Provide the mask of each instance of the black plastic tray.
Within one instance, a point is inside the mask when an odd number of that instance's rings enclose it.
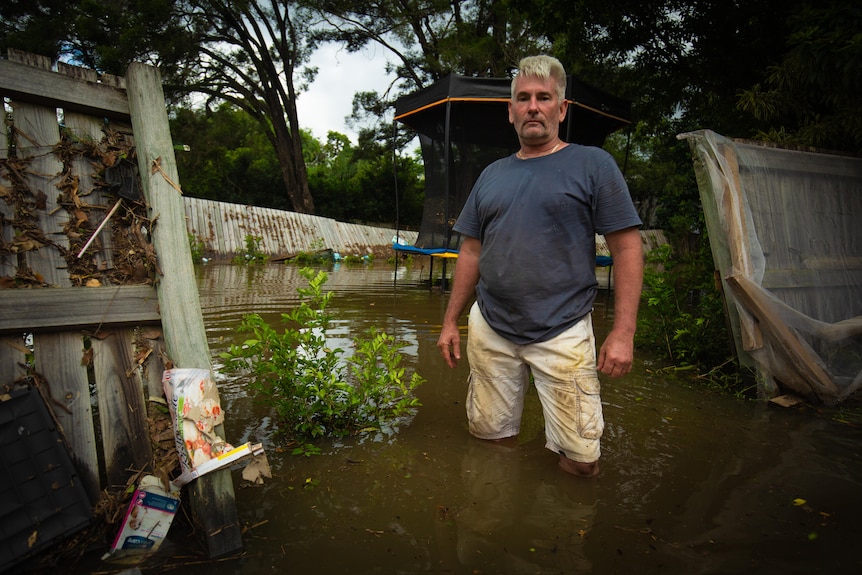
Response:
[[[78,478],[71,459],[38,392],[30,387],[14,390],[7,401],[0,401],[0,573],[46,548],[59,539],[70,535],[87,525],[94,515],[85,491]]]

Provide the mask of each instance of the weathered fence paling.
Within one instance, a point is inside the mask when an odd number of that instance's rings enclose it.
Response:
[[[134,62],[127,71],[127,85],[132,122],[136,137],[137,158],[147,200],[153,219],[158,219],[159,224],[153,236],[154,247],[159,255],[161,274],[157,287],[167,350],[176,367],[205,368],[211,370],[211,361],[188,241],[182,197],[172,184],[178,182],[172,142],[167,122],[153,122],[152,118],[164,115],[164,97],[158,72],[155,68]],[[229,469],[221,469],[190,485],[195,495],[192,500],[194,514],[207,529],[206,538],[210,557],[218,557],[242,547],[240,527],[237,515],[231,475]],[[224,439],[224,428],[220,424],[214,431]]]
[[[124,90],[124,80],[67,65],[56,65],[41,57],[10,51],[8,60],[0,60],[0,94],[11,106],[10,134],[0,140],[0,217],[0,284],[4,288],[0,311],[0,383],[7,388],[19,381],[37,385],[63,431],[79,477],[93,504],[103,489],[121,488],[154,465],[147,419],[148,396],[162,396],[161,377],[166,360],[183,367],[211,367],[189,249],[182,197],[160,174],[148,171],[155,160],[177,182],[160,78],[156,69],[138,63],[129,68],[129,91]],[[189,491],[195,517],[211,558],[235,552],[242,548],[230,473],[224,470],[198,479]],[[104,184],[104,171],[124,155],[136,157],[150,214],[145,213],[143,203],[125,202],[80,259],[78,253],[117,198]],[[91,389],[95,389],[97,412],[91,408]]]

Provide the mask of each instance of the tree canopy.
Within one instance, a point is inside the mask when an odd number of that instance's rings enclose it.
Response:
[[[837,1],[828,2],[801,3],[798,10],[788,16],[789,32],[784,44],[785,49],[777,59],[767,67],[765,76],[743,91],[737,105],[739,109],[752,115],[760,129],[759,138],[776,142],[787,142],[862,153],[862,34],[862,9],[856,4]]]
[[[219,106],[226,101],[256,124],[256,143],[240,146],[259,156],[248,165],[262,164],[259,146],[265,141],[273,149],[282,184],[276,187],[284,197],[270,203],[299,211],[314,212],[318,202],[333,210],[339,204],[313,194],[295,100],[316,72],[307,66],[309,56],[320,42],[337,42],[353,52],[372,42],[386,49],[397,81],[377,92],[356,94],[354,112],[379,118],[362,138],[362,146],[388,157],[392,145],[402,150],[412,135],[403,131],[393,134],[384,118],[397,96],[418,89],[451,72],[477,76],[507,76],[522,56],[543,51],[558,56],[572,73],[601,88],[632,100],[637,126],[630,132],[630,169],[642,169],[654,175],[632,174],[639,195],[661,198],[667,187],[655,174],[677,167],[681,171],[675,134],[705,127],[728,135],[831,148],[852,152],[862,152],[860,86],[862,7],[839,0],[740,0],[730,3],[714,0],[661,0],[646,3],[629,0],[296,0],[119,0],[107,3],[94,0],[9,0],[0,5],[0,48],[14,47],[76,62],[119,75],[133,58],[160,65],[171,101],[201,104],[217,119],[225,113]],[[210,193],[232,195],[233,186],[211,184]],[[648,164],[668,162],[666,169],[657,171]],[[206,175],[185,176],[184,180],[206,181]],[[322,167],[315,165],[314,180],[320,182]],[[192,93],[205,100],[181,100]]]
[[[308,25],[309,14],[293,3],[264,0],[177,0],[179,13],[190,23],[191,34],[199,41],[195,61],[187,60],[185,92],[202,94],[215,101],[228,101],[244,111],[257,122],[276,153],[290,204],[294,211],[314,214],[314,201],[309,191],[302,151],[302,143],[296,106],[298,92],[297,77],[310,54],[311,46],[304,31]]]

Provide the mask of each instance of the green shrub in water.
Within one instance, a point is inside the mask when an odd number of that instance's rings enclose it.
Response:
[[[299,251],[292,259],[286,260],[287,263],[291,263],[302,266],[329,264],[332,260],[332,253],[327,251],[313,252]]]
[[[366,431],[390,431],[396,428],[399,421],[413,413],[420,404],[412,392],[425,381],[415,372],[408,376],[401,364],[401,345],[391,336],[374,328],[354,340],[354,354],[344,359],[344,350],[327,346],[326,336],[332,318],[327,311],[333,292],[323,292],[322,287],[328,278],[326,272],[303,268],[300,272],[309,285],[298,289],[302,304],[281,318],[291,325],[280,334],[257,314],[246,315],[239,329],[253,334],[252,338],[222,354],[229,368],[247,369],[252,375],[251,386],[257,396],[275,409],[278,432],[303,445],[295,452],[307,455],[318,450],[307,442],[325,436],[337,436]]]
[[[654,352],[657,358],[671,365],[667,370],[688,372],[696,381],[739,394],[744,393],[749,385],[734,358],[730,336],[727,330],[721,293],[716,287],[711,256],[707,244],[700,251],[681,256],[674,253],[670,245],[660,246],[649,253],[644,274],[644,287],[636,337],[637,347]]]
[[[232,260],[233,263],[241,265],[247,264],[251,265],[258,264],[264,264],[268,261],[269,256],[259,248],[263,238],[258,236],[246,235],[244,239],[244,248],[238,251]]]
[[[187,232],[192,260],[195,265],[203,262],[203,254],[205,247],[205,243],[203,239],[190,232]]]

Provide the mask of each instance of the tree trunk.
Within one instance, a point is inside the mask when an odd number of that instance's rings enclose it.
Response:
[[[289,131],[284,120],[274,123],[271,135],[278,158],[284,183],[294,212],[314,214],[314,203],[308,185],[301,145],[298,141],[300,137],[298,132],[293,136]]]

